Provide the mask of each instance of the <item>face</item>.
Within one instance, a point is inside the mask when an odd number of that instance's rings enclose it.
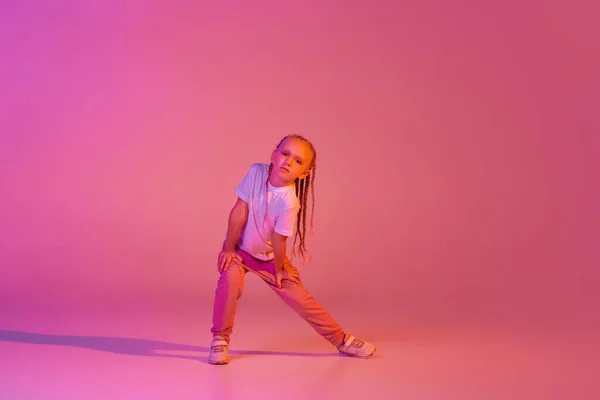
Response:
[[[283,182],[291,183],[297,178],[303,179],[308,175],[313,157],[312,151],[309,145],[303,140],[296,138],[287,138],[273,153],[271,157],[271,161],[273,165],[272,175],[278,178]]]

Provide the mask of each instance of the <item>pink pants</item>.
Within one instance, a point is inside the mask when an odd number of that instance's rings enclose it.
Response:
[[[301,283],[287,279],[285,275],[282,280],[282,290],[275,285],[274,263],[256,259],[239,248],[238,253],[243,259],[243,266],[232,263],[228,269],[220,274],[215,295],[213,314],[213,326],[211,330],[213,335],[222,336],[229,343],[232,331],[237,307],[237,303],[241,296],[246,272],[253,272],[264,280],[284,302],[298,314],[318,333],[336,347],[343,343],[344,333],[342,328],[320,304],[312,297]],[[288,264],[288,268],[296,268]]]

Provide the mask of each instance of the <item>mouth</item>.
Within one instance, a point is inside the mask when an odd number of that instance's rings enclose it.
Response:
[[[281,167],[279,168],[288,173],[291,172],[285,167]]]

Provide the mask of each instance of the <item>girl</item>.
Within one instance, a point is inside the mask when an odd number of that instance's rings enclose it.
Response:
[[[244,278],[247,272],[257,274],[269,285],[282,300],[343,354],[365,358],[372,356],[376,347],[347,333],[307,291],[302,284],[298,271],[291,263],[287,256],[287,239],[295,233],[293,246],[298,242],[297,248],[305,261],[306,255],[305,238],[308,192],[311,192],[313,212],[314,208],[314,181],[316,169],[316,152],[312,144],[304,137],[297,135],[290,135],[283,138],[271,155],[270,165],[257,163],[252,165],[247,174],[235,190],[238,198],[230,213],[226,238],[218,257],[217,267],[220,273],[215,294],[213,315],[212,340],[208,362],[212,364],[228,364],[228,348],[238,301],[242,293]],[[292,248],[292,257],[296,254]]]

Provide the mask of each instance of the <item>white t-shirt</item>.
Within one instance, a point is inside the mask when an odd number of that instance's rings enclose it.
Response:
[[[274,259],[272,244],[272,233],[275,232],[288,237],[293,235],[296,225],[298,212],[300,208],[300,204],[296,196],[294,186],[276,187],[268,183],[268,193],[266,187],[269,164],[257,163],[250,166],[248,173],[234,191],[241,199],[248,203],[248,217],[247,222],[243,228],[238,243],[239,247],[256,258],[267,261]],[[268,201],[268,213],[265,219],[267,208]]]

